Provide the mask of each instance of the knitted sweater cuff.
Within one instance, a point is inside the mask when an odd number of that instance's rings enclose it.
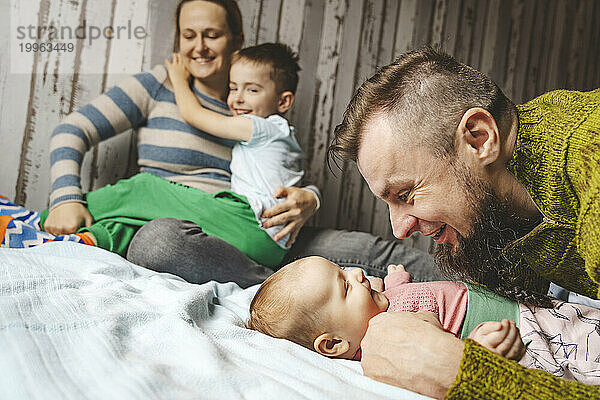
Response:
[[[589,386],[573,381],[567,381],[540,370],[528,369],[511,360],[502,357],[491,352],[471,339],[465,339],[464,351],[456,381],[450,388],[447,394],[447,399],[483,398],[488,399],[545,399],[568,398],[596,398],[600,393],[600,387]]]

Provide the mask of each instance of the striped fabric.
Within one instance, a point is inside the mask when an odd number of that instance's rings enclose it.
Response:
[[[77,111],[67,116],[53,132],[50,144],[51,182],[50,209],[68,201],[84,202],[80,180],[80,168],[84,154],[94,145],[129,129],[136,129],[138,136],[138,165],[141,172],[148,172],[169,180],[197,188],[211,193],[229,188],[231,151],[235,141],[216,137],[199,130],[185,123],[178,110],[165,67],[160,64],[150,72],[139,73],[125,80]],[[199,92],[192,86],[200,102],[204,107],[226,115],[230,115],[227,104],[209,97]]]

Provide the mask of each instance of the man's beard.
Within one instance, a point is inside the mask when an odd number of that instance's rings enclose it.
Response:
[[[504,250],[508,244],[526,235],[539,223],[539,218],[524,218],[516,214],[507,203],[502,201],[495,195],[490,187],[486,187],[471,176],[468,182],[463,170],[463,184],[472,207],[476,210],[476,218],[471,234],[467,237],[457,234],[458,244],[455,249],[450,245],[438,245],[434,255],[440,269],[453,278],[476,284],[482,284],[488,289],[504,297],[527,304],[547,307],[551,306],[550,300],[545,294],[547,282],[533,271],[522,258],[517,250]]]

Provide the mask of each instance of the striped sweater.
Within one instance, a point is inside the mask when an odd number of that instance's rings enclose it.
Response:
[[[53,132],[50,143],[51,179],[50,209],[69,201],[84,202],[80,180],[80,169],[84,154],[94,145],[129,129],[137,129],[138,165],[141,172],[148,172],[171,181],[180,183],[212,193],[230,188],[230,172],[231,151],[235,141],[216,137],[191,126],[184,121],[178,110],[166,68],[160,64],[150,72],[139,73],[125,80],[80,109],[67,116]],[[191,85],[202,106],[225,115],[231,115],[227,105],[198,91]],[[318,189],[310,185],[309,189],[319,196]]]

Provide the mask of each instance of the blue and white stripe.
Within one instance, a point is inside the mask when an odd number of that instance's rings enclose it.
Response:
[[[94,145],[129,129],[138,129],[138,165],[141,171],[152,173],[169,180],[212,192],[229,188],[231,149],[236,142],[210,135],[187,124],[179,113],[165,66],[159,65],[150,72],[137,74],[122,82],[77,111],[67,116],[52,134],[50,146],[51,170],[51,181],[50,209],[66,201],[83,201],[80,179],[80,172],[83,155]],[[208,97],[193,88],[201,104],[207,108],[225,115],[230,115],[227,105],[219,100]]]

